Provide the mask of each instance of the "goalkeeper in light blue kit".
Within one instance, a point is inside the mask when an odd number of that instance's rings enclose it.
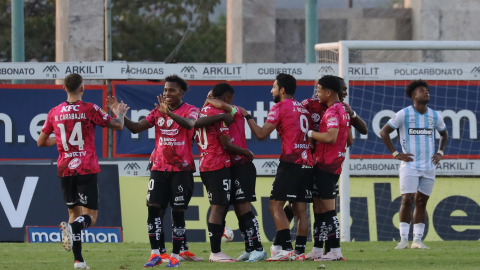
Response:
[[[448,138],[448,133],[442,115],[426,106],[430,99],[428,82],[417,80],[411,82],[406,88],[406,95],[413,100],[413,104],[397,112],[382,129],[380,133],[382,140],[395,159],[401,160],[400,173],[400,190],[402,195],[401,206],[399,211],[401,240],[395,249],[404,249],[409,247],[408,236],[412,215],[412,205],[415,201],[415,209],[413,215],[413,242],[410,248],[429,249],[421,240],[425,229],[426,211],[426,205],[433,188],[435,177],[435,166],[442,159]],[[388,134],[398,129],[402,148],[401,154],[396,150]],[[435,153],[435,130],[440,131],[439,150]]]

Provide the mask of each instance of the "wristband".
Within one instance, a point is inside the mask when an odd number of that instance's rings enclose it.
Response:
[[[249,114],[248,113],[245,117],[245,118],[247,121],[251,119],[253,119],[253,117]]]
[[[394,151],[396,152],[392,153],[393,157],[395,157],[400,153],[398,151]]]
[[[440,150],[438,150],[437,153],[441,154],[442,158],[444,154],[444,151]]]
[[[350,118],[356,118],[357,116],[356,112],[354,110],[354,113],[352,117]]]
[[[307,135],[310,139],[312,136],[313,130],[309,130],[307,133]]]
[[[235,115],[237,111],[235,106],[231,106],[232,109],[231,114],[233,117]]]

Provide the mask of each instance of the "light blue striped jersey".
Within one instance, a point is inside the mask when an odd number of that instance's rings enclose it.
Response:
[[[435,153],[435,129],[440,132],[445,130],[446,126],[443,117],[437,112],[427,107],[427,111],[423,114],[418,113],[413,106],[409,106],[397,112],[395,116],[388,121],[389,126],[398,130],[400,138],[403,153],[409,153],[413,154],[414,162],[403,162],[402,160],[401,166],[418,170],[431,170],[435,168],[431,159]]]

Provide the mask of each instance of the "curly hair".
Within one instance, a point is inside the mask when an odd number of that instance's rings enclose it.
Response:
[[[408,84],[405,90],[406,96],[412,99],[412,95],[415,89],[422,86],[428,89],[430,91],[429,86],[427,82],[420,79],[421,80],[416,80],[412,81],[409,85]]]
[[[188,84],[185,80],[181,78],[177,75],[170,75],[165,78],[165,82],[173,82],[177,83],[178,86],[185,92],[189,90]]]

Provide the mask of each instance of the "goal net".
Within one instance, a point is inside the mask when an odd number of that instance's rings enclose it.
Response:
[[[405,107],[413,105],[412,100],[405,95],[405,87],[413,80],[424,79],[430,84],[430,100],[428,107],[437,111],[443,116],[448,129],[449,139],[443,159],[436,167],[436,178],[433,191],[427,205],[427,218],[424,236],[426,241],[447,240],[480,240],[480,197],[478,191],[480,187],[480,142],[478,136],[478,125],[480,105],[480,42],[404,41],[343,41],[336,43],[317,44],[315,48],[317,52],[317,79],[324,75],[331,74],[343,77],[348,85],[348,96],[345,100],[368,125],[368,134],[364,135],[354,132],[355,143],[349,148],[340,180],[339,215],[341,222],[341,241],[386,241],[399,240],[399,211],[401,200],[400,188],[398,176],[400,161],[394,159],[383,143],[380,137],[380,130],[395,113]],[[401,145],[396,130],[390,136],[397,150],[401,152]],[[435,132],[435,153],[438,148],[439,134]],[[408,238],[412,238],[412,227]]]

